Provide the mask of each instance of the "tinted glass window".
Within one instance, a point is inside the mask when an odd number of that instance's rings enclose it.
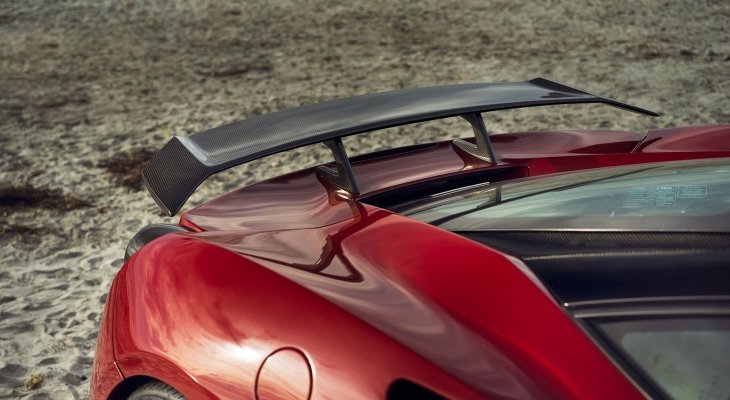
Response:
[[[697,231],[705,230],[726,231],[730,225],[730,161],[726,159],[641,165],[600,169],[559,175],[462,191],[441,196],[435,195],[432,202],[404,212],[405,215],[452,230],[529,229],[615,229]]]
[[[599,326],[616,348],[649,376],[652,381],[669,396],[674,399],[709,400],[727,400],[730,396],[730,319],[714,318],[672,318],[601,323]]]

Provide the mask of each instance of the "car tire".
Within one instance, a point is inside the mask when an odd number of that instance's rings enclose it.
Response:
[[[184,396],[171,387],[161,382],[151,382],[141,386],[129,395],[128,400],[186,400]]]

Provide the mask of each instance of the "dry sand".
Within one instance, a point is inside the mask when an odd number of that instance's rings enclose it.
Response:
[[[246,117],[321,100],[388,89],[450,83],[523,80],[541,76],[663,112],[662,118],[648,119],[601,106],[562,107],[506,112],[487,116],[487,126],[497,132],[531,129],[595,127],[642,130],[653,127],[730,122],[730,1],[612,1],[409,1],[367,2],[325,1],[176,2],[92,1],[0,1],[0,300],[0,398],[86,399],[99,317],[109,284],[120,267],[126,241],[144,224],[176,220],[161,216],[152,199],[138,187],[139,168],[167,139]],[[267,176],[328,160],[322,148],[314,147],[273,157],[225,173],[205,184],[188,206],[222,191]],[[346,144],[362,152],[383,146],[459,136],[469,131],[463,124],[447,121],[350,139]]]

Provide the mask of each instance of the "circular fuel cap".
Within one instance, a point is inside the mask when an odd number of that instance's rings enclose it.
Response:
[[[312,380],[312,373],[310,365],[307,359],[300,351],[290,348],[284,348],[276,351],[269,356],[262,365],[257,376],[255,389],[257,400],[308,400],[311,394]]]

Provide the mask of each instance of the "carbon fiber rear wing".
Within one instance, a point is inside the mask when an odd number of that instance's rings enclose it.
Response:
[[[334,153],[337,168],[318,167],[318,174],[349,193],[360,193],[341,139],[345,136],[423,121],[459,116],[464,118],[473,126],[477,144],[456,140],[456,146],[477,158],[496,164],[497,159],[493,151],[480,112],[547,105],[581,103],[602,103],[635,112],[655,116],[659,114],[642,108],[594,95],[541,78],[525,82],[481,84],[467,84],[409,89],[350,97],[284,110],[211,129],[185,137],[173,137],[152,159],[143,171],[143,181],[158,205],[171,216],[175,214],[203,181],[217,172],[276,153],[320,142],[324,142]]]

